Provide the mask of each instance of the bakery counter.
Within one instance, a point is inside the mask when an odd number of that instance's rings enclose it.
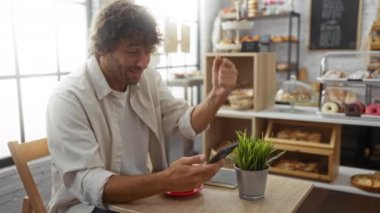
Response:
[[[372,174],[376,171],[373,170],[357,168],[344,166],[340,166],[339,169],[339,173],[337,177],[334,181],[329,183],[304,179],[302,180],[309,181],[314,184],[315,188],[316,187],[332,190],[345,192],[354,194],[358,194],[366,196],[375,197],[380,198],[380,193],[365,191],[355,187],[351,184],[351,178],[353,175],[364,174]]]
[[[227,107],[223,107],[218,111],[217,116],[222,117],[236,117],[246,119],[255,118],[278,119],[286,120],[303,121],[311,122],[328,123],[339,124],[356,125],[365,126],[380,127],[380,117],[376,119],[369,120],[358,117],[353,117],[334,115],[321,115],[317,107],[295,107],[294,111],[290,111],[289,106],[281,105],[275,105],[274,107],[257,112],[250,110],[235,110],[231,108]]]

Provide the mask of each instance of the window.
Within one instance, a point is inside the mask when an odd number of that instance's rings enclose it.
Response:
[[[1,162],[9,162],[10,154],[6,143],[11,140],[26,141],[46,136],[45,127],[45,117],[47,100],[51,90],[62,76],[67,74],[84,62],[87,56],[87,17],[88,5],[86,0],[2,0],[0,10],[0,62],[0,97],[1,101],[0,114],[0,167],[5,165]]]
[[[17,140],[22,142],[46,136],[45,125],[45,115],[48,98],[50,92],[57,82],[84,62],[87,56],[87,30],[93,4],[100,4],[95,0],[2,0],[0,10],[0,97],[1,101],[0,110],[0,168],[9,164],[10,154],[6,143],[11,140]],[[185,1],[167,0],[163,1],[151,0],[136,0],[135,2],[149,8],[157,20],[163,33],[167,23],[174,23],[177,30],[177,52],[166,53],[163,46],[159,47],[156,56],[161,59],[157,67],[164,79],[168,79],[177,71],[185,72],[199,69],[199,20],[198,9],[199,1]],[[181,43],[183,39],[182,32],[183,26],[187,31],[190,45],[188,51],[184,52]]]
[[[160,62],[157,67],[164,79],[170,79],[176,71],[184,72],[188,72],[200,69],[199,68],[199,5],[199,1],[189,1],[167,0],[163,1],[151,0],[136,0],[135,2],[148,8],[155,17],[159,25],[160,31],[165,35],[165,28],[169,24],[173,24],[176,26],[177,38],[177,51],[173,52],[166,52],[163,45],[159,47],[157,53]],[[189,39],[189,51],[183,51],[181,44],[187,39]],[[183,26],[190,33],[182,36]]]

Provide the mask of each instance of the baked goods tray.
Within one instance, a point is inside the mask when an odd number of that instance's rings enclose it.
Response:
[[[356,187],[363,190],[371,192],[380,193],[380,172],[376,172],[373,174],[363,174],[353,175],[351,178],[351,184]]]

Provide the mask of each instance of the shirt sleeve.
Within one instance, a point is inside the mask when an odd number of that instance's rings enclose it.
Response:
[[[172,134],[179,131],[183,136],[189,139],[194,139],[197,134],[196,133],[191,124],[191,116],[194,106],[190,106],[184,99],[179,99],[174,97],[169,90],[166,84],[162,81],[161,77],[157,71],[151,71],[155,73],[155,78],[156,86],[158,89],[159,96],[164,130],[165,134]]]
[[[46,115],[48,143],[53,162],[56,166],[61,176],[64,185],[69,192],[84,204],[93,205],[104,207],[102,200],[103,189],[105,184],[114,173],[105,170],[104,162],[99,151],[99,145],[91,129],[91,126],[84,109],[75,96],[66,94],[60,94],[50,98]]]

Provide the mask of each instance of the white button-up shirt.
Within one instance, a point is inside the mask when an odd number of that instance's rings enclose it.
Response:
[[[112,90],[108,84],[95,57],[91,56],[83,67],[77,71],[72,73],[59,83],[50,97],[47,112],[47,132],[49,148],[52,158],[52,197],[48,206],[48,212],[91,212],[95,206],[104,207],[102,200],[103,187],[112,174],[123,174],[145,171],[148,154],[151,160],[152,172],[163,170],[167,165],[164,136],[179,132],[187,138],[194,138],[196,134],[191,126],[191,113],[193,109],[183,100],[175,99],[165,85],[158,72],[149,69],[145,70],[138,85],[129,86],[127,98],[129,110],[125,116],[132,114],[134,118],[127,121],[120,122],[113,100]],[[148,148],[138,152],[144,156],[125,156],[125,153],[135,153],[130,149],[141,149],[142,146]],[[136,120],[148,130],[134,132],[132,128],[140,128],[133,124]],[[134,146],[135,138],[147,139],[146,145]],[[130,133],[135,133],[132,137],[128,137],[123,130]],[[141,163],[137,165],[133,163],[136,159]]]

